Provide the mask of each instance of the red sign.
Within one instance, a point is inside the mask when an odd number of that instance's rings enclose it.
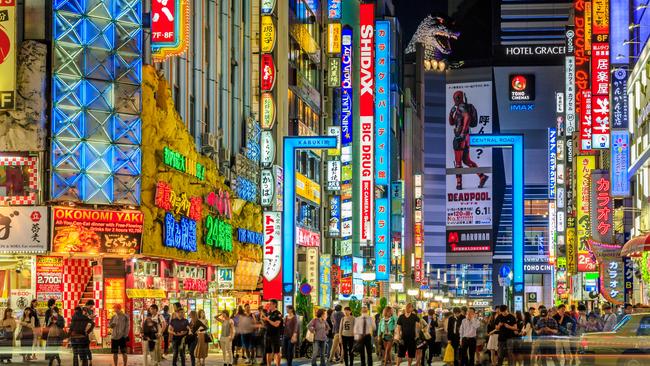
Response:
[[[201,197],[188,197],[186,193],[179,193],[173,190],[167,182],[159,181],[156,186],[155,201],[156,206],[168,212],[172,212],[177,215],[182,215],[199,222],[202,218],[202,207],[203,201]]]
[[[223,217],[230,219],[232,216],[232,208],[231,199],[229,193],[225,191],[220,190],[216,192],[211,192],[207,195],[205,199],[205,203],[211,208],[217,211],[217,213]]]
[[[575,52],[575,62],[576,66],[575,73],[575,94],[576,98],[575,105],[575,113],[580,119],[579,124],[584,115],[582,99],[583,97],[583,92],[589,90],[590,84],[590,71],[589,64],[590,58],[586,50],[585,25],[585,0],[574,0],[574,6],[575,36],[574,40]],[[584,150],[580,144],[578,148]]]
[[[591,91],[587,90],[583,90],[580,94],[581,94],[580,113],[580,124],[579,139],[580,143],[579,147],[581,151],[590,150],[592,149],[592,123],[591,106],[592,100],[591,95]]]
[[[418,283],[422,282],[422,278],[423,266],[422,258],[415,258],[414,278],[415,282]]]
[[[341,278],[340,287],[340,293],[344,295],[351,295],[353,286],[352,277],[349,276]]]
[[[207,292],[208,289],[208,285],[207,280],[203,279],[185,278],[187,279],[183,279],[183,289],[186,291]]]
[[[40,301],[46,301],[53,297],[58,300],[62,300],[63,288],[63,258],[54,256],[38,256],[36,259],[36,299]]]
[[[264,212],[263,217],[264,244],[263,263],[263,296],[265,300],[276,299],[280,299],[282,295],[282,243],[281,212]]]
[[[276,76],[276,71],[272,55],[270,54],[262,54],[261,59],[261,86],[262,92],[271,91],[274,87]]]
[[[414,242],[416,247],[421,247],[423,243],[423,226],[422,222],[416,222],[414,225]]]
[[[175,0],[153,0],[151,3],[151,32],[152,42],[157,43],[170,43],[175,41],[176,37],[176,22],[175,18],[180,15],[176,15],[176,4]]]
[[[598,266],[596,262],[590,253],[586,252],[578,252],[578,272],[593,272],[598,271]]]
[[[143,212],[132,210],[101,210],[79,209],[67,207],[53,207],[53,213],[52,236],[53,234],[52,248],[53,252],[64,253],[79,253],[94,254],[103,253],[123,255],[131,255],[137,253],[140,245],[143,228],[144,216]]]
[[[608,43],[593,43],[592,50],[592,120],[593,148],[600,149],[605,149],[610,147],[609,135],[610,137],[609,105],[610,66],[609,64],[610,48]]]
[[[296,243],[301,246],[308,247],[320,247],[320,233],[308,230],[301,227],[297,227],[296,236]]]
[[[360,51],[360,80],[359,115],[361,128],[359,157],[360,161],[359,178],[361,189],[361,223],[360,240],[373,240],[373,231],[374,173],[374,106],[374,45],[375,5],[370,3],[360,4],[360,29],[360,39],[359,43]]]

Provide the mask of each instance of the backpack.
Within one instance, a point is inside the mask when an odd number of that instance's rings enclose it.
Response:
[[[474,128],[478,126],[478,114],[476,109],[474,105],[470,103],[465,103],[465,106],[470,117],[469,127]]]

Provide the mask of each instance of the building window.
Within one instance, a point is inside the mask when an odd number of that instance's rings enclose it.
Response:
[[[524,214],[527,216],[548,216],[548,200],[524,200]]]

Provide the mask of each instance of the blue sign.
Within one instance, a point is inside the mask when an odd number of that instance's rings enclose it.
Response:
[[[319,306],[325,308],[329,308],[331,305],[331,273],[332,259],[331,255],[327,254],[322,254],[319,259],[320,279],[319,288],[320,286],[319,295]]]
[[[341,201],[340,196],[336,195],[330,197],[330,213],[329,224],[328,228],[329,236],[334,237],[339,237],[341,233]]]
[[[181,215],[180,221],[176,221],[172,213],[166,212],[165,217],[164,244],[167,247],[174,248],[189,252],[197,252],[197,247],[196,222]]]
[[[628,173],[630,162],[629,134],[627,130],[611,130],[611,137],[612,144],[611,153],[611,170],[611,194],[615,197],[626,197],[630,195],[630,185]]]
[[[353,129],[353,88],[352,69],[353,47],[353,30],[348,27],[344,27],[342,31],[342,44],[341,67],[341,143],[343,147],[352,143]]]
[[[294,280],[295,272],[295,232],[296,228],[295,221],[296,194],[295,190],[296,178],[295,174],[296,170],[295,154],[297,149],[332,149],[337,147],[338,143],[337,138],[333,136],[290,136],[284,137],[283,152],[283,170],[285,174],[283,189],[283,208],[284,206],[282,225],[282,273],[283,291],[285,295],[292,295],[295,291],[295,284]]]
[[[556,187],[557,155],[557,132],[556,128],[548,128],[548,198],[554,201],[555,197]]]
[[[341,18],[341,11],[342,9],[341,4],[342,0],[328,0],[328,17],[330,20],[339,19]]]
[[[238,231],[238,241],[241,243],[245,243],[259,245],[263,245],[263,233],[260,233],[252,231],[245,229],[239,228]]]
[[[481,134],[481,135],[470,135],[470,145],[474,147],[482,146],[487,147],[512,148],[512,214],[513,230],[512,234],[513,246],[513,270],[514,274],[513,278],[515,293],[519,293],[523,292],[524,286],[524,264],[523,260],[524,252],[524,158],[524,139],[522,135]]]
[[[610,110],[611,110],[612,128],[615,129],[619,128],[624,129],[628,129],[628,117],[629,119],[627,85],[628,71],[626,67],[622,66],[615,69],[612,74],[612,97],[611,95],[612,104]]]
[[[536,106],[532,103],[520,103],[516,104],[511,104],[510,107],[510,111],[517,112],[521,112],[534,111],[535,107]]]
[[[352,256],[343,256],[345,257],[341,257],[340,263],[340,267],[343,276],[348,276],[352,275],[353,265],[353,260]]]
[[[236,191],[237,196],[242,199],[249,202],[256,203],[257,199],[257,185],[251,181],[245,178],[241,177],[237,177]]]

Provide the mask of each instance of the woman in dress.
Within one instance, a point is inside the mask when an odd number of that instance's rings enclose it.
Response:
[[[48,330],[47,333],[46,348],[50,348],[61,347],[63,342],[64,336],[65,320],[62,315],[59,314],[59,310],[55,305],[51,309],[46,326]],[[53,366],[55,360],[57,361],[57,365],[61,366],[61,359],[58,352],[54,353],[48,353],[45,357],[49,362],[49,366]]]
[[[226,310],[224,310],[221,315],[217,316],[215,319],[221,323],[221,332],[219,342],[223,353],[224,363],[225,366],[232,366],[233,364],[232,342],[235,337],[235,325],[233,320],[229,316],[229,312]]]
[[[196,325],[192,330],[192,333],[196,334],[197,340],[196,347],[194,351],[194,355],[199,361],[199,365],[205,366],[205,361],[207,357],[209,348],[209,344],[211,341],[211,337],[209,332],[208,321],[205,314],[204,310],[200,309],[198,313],[198,317]]]
[[[396,318],[393,314],[393,310],[390,306],[386,306],[383,311],[382,317],[379,322],[378,331],[378,335],[380,339],[383,344],[383,366],[390,366],[392,363],[392,349],[394,338],[394,334],[396,326]]]
[[[423,319],[419,317],[419,321],[416,325],[416,333],[417,335],[416,340],[416,344],[415,365],[422,365],[423,360],[425,351],[428,346],[428,342],[431,337],[429,332],[429,328],[427,322]]]
[[[6,308],[4,312],[3,319],[0,325],[0,347],[13,347],[14,334],[17,326],[16,320],[13,317],[13,310],[10,308]],[[12,354],[2,354],[0,357],[0,362],[5,363],[10,363],[12,358]]]
[[[34,315],[31,308],[28,307],[23,310],[23,316],[20,322],[21,328],[19,333],[19,337],[21,342],[21,348],[31,350],[34,340],[34,334],[35,322]],[[31,351],[30,353],[22,354],[23,362],[31,361]]]
[[[496,330],[495,319],[496,317],[494,311],[490,316],[488,320],[487,329],[487,333],[489,337],[488,340],[487,349],[490,353],[490,357],[492,366],[496,366],[498,360],[497,356],[498,346],[498,330]]]

